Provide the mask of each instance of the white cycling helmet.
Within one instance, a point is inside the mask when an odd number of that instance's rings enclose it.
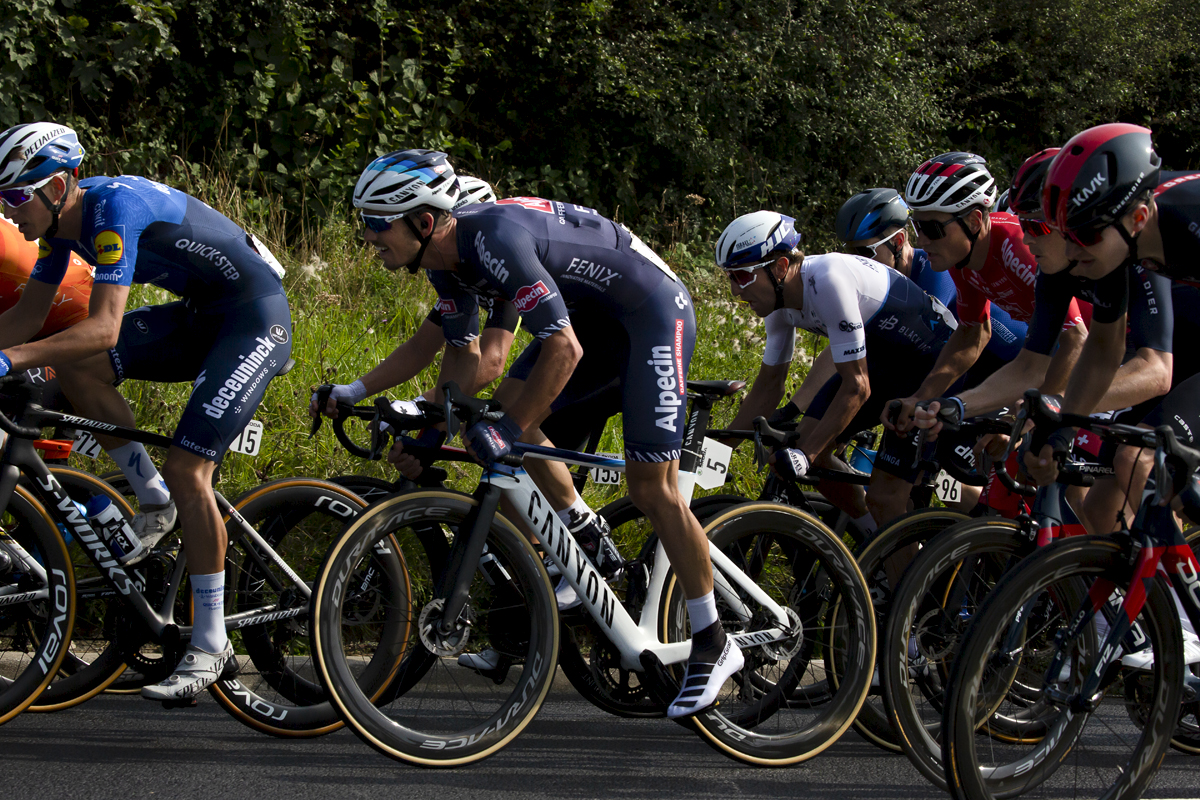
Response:
[[[376,159],[367,166],[356,184],[353,195],[353,205],[367,215],[394,217],[422,206],[448,211],[452,209],[459,197],[459,183],[445,153],[420,149],[393,152]]]
[[[962,152],[951,152],[936,156],[923,163],[910,177],[905,190],[905,200],[914,212],[927,211],[937,211],[956,214],[974,206],[982,206],[986,212],[994,206],[997,194],[996,182],[986,167],[986,159],[975,154]]]
[[[452,209],[456,210],[470,204],[495,202],[497,197],[491,185],[487,182],[479,178],[459,174],[458,178],[459,186],[459,196]]]
[[[769,266],[769,257],[773,254],[786,255],[799,246],[802,236],[795,228],[795,219],[780,214],[764,210],[747,214],[737,218],[726,227],[719,238],[715,250],[715,258],[719,267],[727,272]],[[774,290],[776,311],[784,306],[783,286],[768,267],[765,273]]]
[[[66,170],[75,170],[81,164],[85,153],[74,130],[64,125],[46,122],[39,122],[14,126],[0,134],[0,189],[6,189],[15,185],[31,183],[46,178],[56,172]]]

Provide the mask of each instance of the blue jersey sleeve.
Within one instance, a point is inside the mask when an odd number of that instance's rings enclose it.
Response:
[[[55,240],[48,242],[44,239],[38,239],[38,256],[30,276],[34,280],[56,286],[60,285],[65,275],[70,262],[71,248],[69,242],[53,243],[61,240]]]
[[[1028,324],[1014,320],[1008,312],[993,304],[991,310],[991,321],[992,335],[987,346],[986,350],[1004,361],[1011,361],[1018,355],[1024,344],[1028,329]]]
[[[446,341],[451,345],[457,347],[465,346],[479,336],[479,306],[477,298],[462,287],[461,283],[451,273],[427,270],[425,275],[438,293],[438,299],[433,311],[440,313],[440,321]]]
[[[98,284],[132,285],[137,261],[139,238],[146,227],[156,219],[156,215],[138,195],[131,191],[117,191],[109,194],[103,203],[94,208],[90,226],[85,224],[83,246],[92,250],[96,269],[94,280]]]
[[[459,217],[460,235],[466,234],[471,244],[465,259],[477,274],[482,275],[505,299],[510,300],[529,331],[537,338],[544,339],[570,325],[569,315],[565,301],[556,283],[542,262],[537,240],[525,227],[518,225],[504,225],[495,218],[480,216],[467,219]]]

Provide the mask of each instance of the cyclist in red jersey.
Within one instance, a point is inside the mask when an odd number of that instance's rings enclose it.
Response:
[[[995,205],[998,190],[982,156],[955,151],[929,159],[914,172],[906,185],[905,198],[912,210],[917,246],[924,249],[934,270],[950,272],[956,286],[959,325],[916,393],[901,400],[901,409],[893,423],[887,409],[881,417],[885,426],[902,434],[912,427],[916,403],[939,397],[976,362],[991,338],[990,308],[993,301],[1020,322],[1032,321],[1038,261],[1023,242],[1024,235],[1015,215],[990,211]],[[882,522],[906,511],[909,487],[896,483],[888,493],[877,495],[876,519]],[[1077,353],[1085,333],[1078,304],[1072,298],[1064,329],[1071,329],[1064,338]]]

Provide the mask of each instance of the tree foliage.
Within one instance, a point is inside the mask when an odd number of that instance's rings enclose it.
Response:
[[[866,185],[898,185],[921,159],[951,147],[981,151],[1005,174],[1035,149],[1060,142],[1085,125],[1117,119],[1151,125],[1170,166],[1200,166],[1200,34],[1194,30],[1194,0],[1136,0],[1115,6],[1098,0],[923,0],[796,0],[511,0],[503,4],[470,0],[415,7],[377,0],[0,0],[0,126],[48,118],[75,125],[87,139],[91,170],[139,172],[177,180],[213,167],[234,174],[253,199],[279,195],[299,218],[322,215],[346,197],[365,161],[388,150],[418,146],[448,150],[461,169],[495,181],[500,189],[564,197],[599,208],[663,237],[689,241],[738,213],[769,205],[793,213],[822,240],[842,199]]]

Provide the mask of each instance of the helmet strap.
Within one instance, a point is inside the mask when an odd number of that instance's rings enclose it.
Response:
[[[1128,232],[1119,219],[1114,225],[1117,230],[1128,246],[1129,254],[1126,263],[1137,263],[1138,259],[1137,235],[1133,235]]]
[[[781,282],[773,275],[773,264],[765,268],[765,272],[773,286],[775,295],[775,302],[773,310],[778,310],[784,307],[783,287]]]
[[[52,220],[50,225],[44,233],[42,238],[48,240],[54,238],[57,232],[59,225],[59,214],[65,205],[69,192],[65,188],[61,200],[57,203],[52,203],[44,193],[41,187],[34,192],[52,215]],[[66,181],[64,177],[64,185]]]
[[[427,247],[432,239],[433,234],[436,229],[437,218],[434,216],[431,231],[428,236],[422,236],[419,229],[409,216],[403,218],[414,235],[421,244],[420,248],[414,260],[409,264],[406,267],[410,274],[415,274],[420,268],[420,264]]]
[[[974,249],[979,236],[979,232],[972,232],[962,217],[956,217],[955,220],[961,227],[970,242],[970,248],[967,255],[957,263],[953,267],[960,270],[966,267],[973,256]]]

